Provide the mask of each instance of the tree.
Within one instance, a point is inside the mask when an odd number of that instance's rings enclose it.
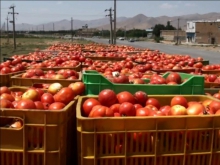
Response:
[[[166,30],[176,30],[176,28],[171,25],[170,26],[170,21],[168,21],[166,26],[165,29]]]
[[[160,32],[161,30],[165,30],[167,28],[162,24],[156,24],[154,28],[153,29],[153,33],[156,37],[160,37]]]

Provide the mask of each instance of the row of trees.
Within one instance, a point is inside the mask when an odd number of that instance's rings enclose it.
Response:
[[[116,36],[119,37],[136,38],[143,37],[147,37],[148,32],[146,30],[136,29],[125,30],[127,31],[123,30],[125,29],[120,29],[116,32]],[[171,23],[168,21],[166,26],[162,24],[156,24],[153,28],[152,26],[153,31],[153,35],[158,38],[159,36],[160,38],[160,31],[163,30],[176,30],[176,28],[169,24]],[[70,35],[72,34],[71,30],[60,30],[56,31],[29,31],[29,34],[40,34],[51,35],[55,34],[60,35]],[[93,36],[108,37],[110,36],[110,31],[108,30],[104,30],[102,31],[98,31],[93,33]],[[73,35],[75,35],[78,33],[76,32],[82,30],[80,29],[76,30],[73,30]],[[21,31],[19,32],[16,33],[18,34],[25,33],[27,32]]]

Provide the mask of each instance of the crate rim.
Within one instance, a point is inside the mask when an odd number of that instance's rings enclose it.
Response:
[[[193,118],[197,117],[206,118],[212,118],[219,117],[220,115],[212,114],[214,115],[185,115],[167,116],[158,116],[154,117],[150,116],[136,117],[138,116],[124,117],[99,117],[91,118],[82,116],[81,110],[82,100],[85,98],[98,98],[98,95],[88,95],[86,96],[79,96],[78,99],[76,110],[76,115],[77,119],[84,120],[102,120],[111,119],[122,120],[139,119],[154,119],[171,118],[169,119],[176,118]],[[199,97],[197,96],[205,98],[212,100],[219,101],[219,100],[213,97],[204,95],[180,95],[185,97],[189,96],[190,97],[194,96],[192,97]],[[148,95],[149,99],[151,97],[160,97],[163,95]],[[170,96],[176,96],[174,95],[167,95]]]

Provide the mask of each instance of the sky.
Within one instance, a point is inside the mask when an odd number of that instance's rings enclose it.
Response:
[[[9,1],[11,0],[3,1],[1,0],[1,24],[3,23],[11,9],[8,8],[13,4],[15,5],[15,12],[18,12],[20,14],[15,16],[17,24],[22,23],[34,24],[34,25],[57,21],[65,19],[72,19],[70,18],[81,20],[92,20],[102,18],[104,18],[107,13],[103,10],[115,7],[114,6],[114,0],[103,0],[95,1],[91,0],[87,1],[83,0],[63,1],[26,1]],[[175,16],[198,13],[201,14],[212,12],[220,12],[220,1],[216,0],[217,1],[149,1],[145,0],[139,1],[132,0],[127,1],[123,0],[117,0],[117,17],[125,16],[126,17],[132,17],[138,14],[143,14],[149,17],[156,17],[164,15],[169,16]],[[12,14],[9,15],[9,20],[12,20]]]

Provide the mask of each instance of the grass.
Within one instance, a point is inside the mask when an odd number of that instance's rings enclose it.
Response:
[[[38,48],[41,50],[43,50],[54,44],[59,43],[70,43],[71,41],[66,40],[62,39],[48,38],[17,38],[16,41],[16,50],[14,50],[13,45],[13,40],[11,37],[8,43],[6,38],[0,38],[1,48],[1,59],[4,57],[10,57],[13,55],[27,54],[31,52],[33,52]],[[72,42],[82,44],[91,43],[91,41],[83,40],[75,40]]]

